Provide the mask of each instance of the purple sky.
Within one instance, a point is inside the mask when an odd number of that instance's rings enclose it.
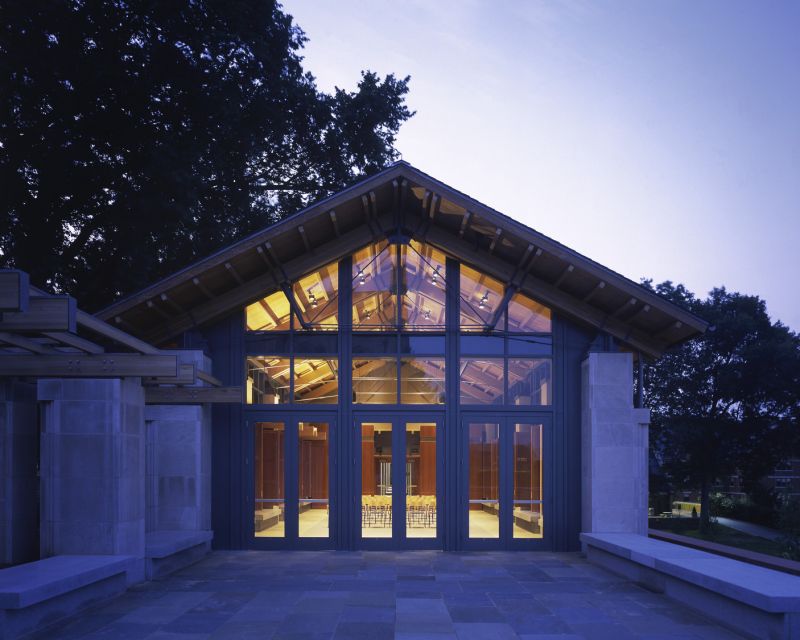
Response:
[[[307,33],[306,65],[323,89],[355,87],[361,69],[412,75],[409,104],[418,114],[402,128],[397,145],[404,159],[439,179],[637,281],[642,277],[681,282],[701,296],[716,285],[765,298],[771,316],[800,331],[800,34],[800,2],[587,2],[576,0],[559,3],[444,0],[410,2],[286,0],[285,9]]]

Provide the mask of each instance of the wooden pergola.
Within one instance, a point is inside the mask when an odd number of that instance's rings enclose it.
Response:
[[[242,403],[241,387],[226,387],[209,373],[198,370],[194,364],[183,364],[174,352],[163,351],[79,309],[75,299],[67,295],[52,295],[30,285],[28,274],[19,270],[0,270],[0,377],[47,378],[107,378],[140,377],[145,390],[145,402],[152,404]]]

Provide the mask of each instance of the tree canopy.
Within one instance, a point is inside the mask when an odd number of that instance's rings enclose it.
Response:
[[[764,301],[757,297],[729,292],[724,288],[713,289],[706,300],[699,300],[683,286],[666,282],[655,287],[656,291],[710,322],[711,329],[701,337],[669,350],[646,372],[646,401],[652,412],[651,448],[662,469],[673,483],[681,488],[693,488],[701,493],[701,519],[707,527],[709,490],[715,481],[727,474],[741,473],[750,487],[796,449],[798,442],[798,421],[800,406],[800,337],[779,322],[771,323]]]
[[[411,114],[405,103],[409,79],[363,71],[355,91],[321,92],[302,64],[303,32],[276,2],[233,0],[149,2],[67,0],[27,3],[0,0],[0,191],[0,260],[3,265],[27,270],[35,284],[75,295],[85,308],[96,309],[163,276],[364,176],[376,172],[396,158],[395,135]]]

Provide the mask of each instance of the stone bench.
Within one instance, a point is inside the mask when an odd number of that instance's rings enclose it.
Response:
[[[0,638],[14,638],[54,624],[82,610],[123,593],[141,574],[141,560],[130,556],[98,555],[61,555],[0,570]]]
[[[213,535],[213,531],[198,531],[166,530],[146,533],[145,540],[145,577],[149,580],[160,578],[191,564],[199,560],[209,552]]]
[[[650,589],[662,593],[730,629],[749,637],[769,639],[800,639],[800,578],[791,575],[690,548],[633,534],[594,534],[582,533],[580,537],[584,551],[589,560]]]

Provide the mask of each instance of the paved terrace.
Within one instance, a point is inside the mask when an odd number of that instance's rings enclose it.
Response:
[[[623,639],[718,639],[739,637],[666,599],[592,565],[575,553],[485,553],[451,554],[429,551],[381,552],[244,552],[215,552],[201,562],[166,579],[148,583],[54,631],[39,634],[40,638],[178,639],[239,638],[315,640],[347,638],[377,640],[386,638],[483,640],[568,638]]]

